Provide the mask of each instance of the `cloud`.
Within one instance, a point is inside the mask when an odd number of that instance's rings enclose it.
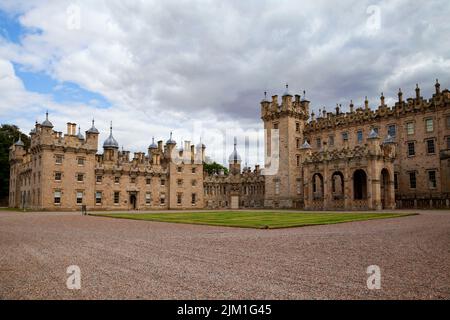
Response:
[[[51,106],[60,121],[75,121],[86,124],[93,115],[103,130],[107,130],[109,120],[113,119],[116,138],[128,148],[136,150],[146,148],[153,135],[167,138],[169,130],[175,130],[176,139],[191,138],[192,124],[199,123],[203,128],[204,141],[217,158],[222,161],[220,132],[232,128],[242,143],[246,131],[262,127],[259,111],[259,102],[265,89],[271,94],[281,94],[287,81],[292,92],[306,91],[315,111],[325,106],[331,111],[337,102],[346,107],[350,99],[361,106],[365,95],[369,97],[371,106],[377,106],[381,90],[390,102],[394,99],[400,86],[406,96],[412,93],[416,82],[421,83],[424,97],[431,95],[434,79],[439,78],[444,87],[450,83],[450,44],[448,38],[450,26],[447,22],[450,11],[450,3],[445,0],[429,2],[405,1],[341,1],[339,5],[324,1],[114,1],[103,1],[27,1],[23,3],[4,1],[0,6],[3,10],[20,15],[19,22],[26,28],[40,32],[25,33],[17,45],[0,38],[0,58],[18,63],[32,72],[45,72],[59,82],[72,82],[87,90],[101,94],[113,105],[105,111],[97,107],[95,101],[72,105],[56,104],[50,97],[27,92],[9,68],[9,80],[1,80],[2,88],[10,88],[8,106],[5,101],[0,108],[1,116],[16,121],[17,117],[8,116],[8,108],[27,106],[33,101],[35,113]]]

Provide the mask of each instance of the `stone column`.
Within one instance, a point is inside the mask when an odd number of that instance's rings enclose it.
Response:
[[[312,189],[310,185],[311,184],[310,177],[309,169],[306,167],[304,167],[303,180],[303,187],[304,205],[304,209],[306,210],[310,210],[311,206],[312,193],[311,192]]]
[[[331,203],[330,203],[332,191],[331,188],[331,182],[330,184],[331,177],[329,177],[328,172],[328,163],[325,163],[323,173],[323,210],[329,210],[330,208]]]
[[[352,189],[353,185],[348,166],[345,166],[344,173],[344,191],[343,189],[344,197],[344,209],[346,210],[350,210],[353,208],[351,207],[353,195]]]

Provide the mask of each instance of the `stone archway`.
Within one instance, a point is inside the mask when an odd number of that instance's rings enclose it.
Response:
[[[366,200],[367,198],[367,175],[365,171],[361,169],[357,169],[353,174],[353,195],[354,200]]]

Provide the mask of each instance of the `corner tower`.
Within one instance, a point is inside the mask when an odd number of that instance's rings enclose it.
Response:
[[[288,85],[286,85],[286,90],[283,94],[281,104],[279,104],[277,95],[272,96],[272,100],[270,103],[265,96],[261,103],[261,118],[264,122],[265,136],[265,167],[264,171],[265,179],[265,197],[264,206],[286,208],[301,207],[302,199],[302,189],[301,180],[302,176],[301,165],[301,156],[300,149],[304,141],[303,132],[304,127],[309,115],[309,102],[305,97],[305,90],[302,98],[297,93],[294,98],[289,91]]]

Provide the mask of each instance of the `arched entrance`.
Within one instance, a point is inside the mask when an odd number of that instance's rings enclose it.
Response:
[[[390,178],[388,170],[384,168],[381,172],[381,178],[380,176],[381,186],[381,198],[382,208],[384,209],[388,208],[390,203],[389,184]]]
[[[359,169],[354,172],[353,177],[353,188],[354,200],[362,200],[367,199],[367,176],[364,170],[360,169]]]

